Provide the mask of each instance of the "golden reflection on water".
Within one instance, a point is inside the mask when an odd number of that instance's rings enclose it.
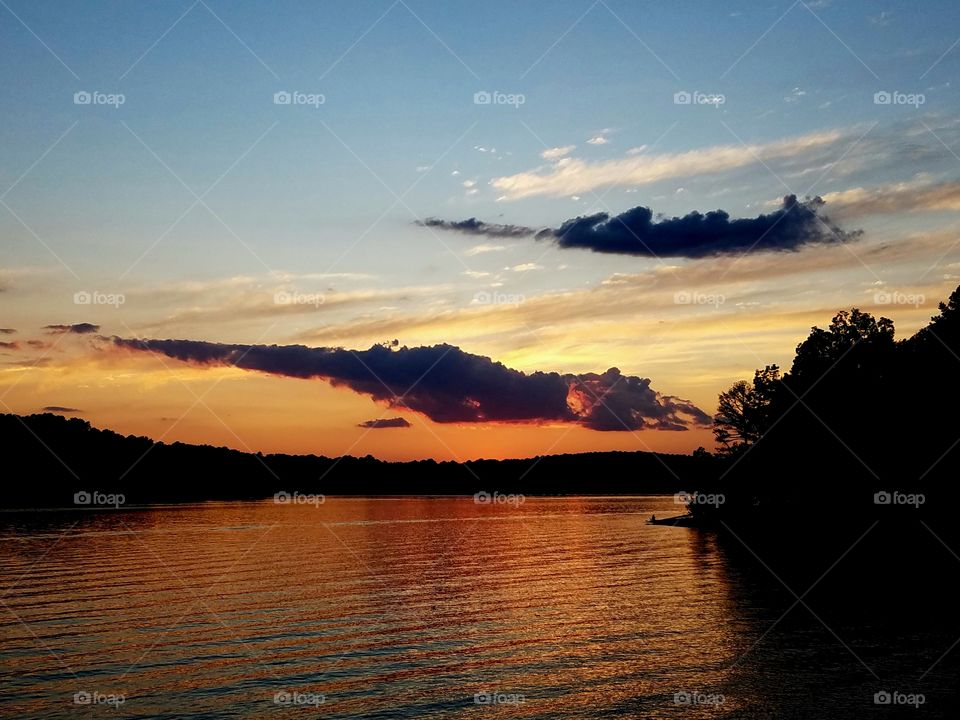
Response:
[[[317,708],[325,717],[715,717],[717,707],[678,707],[676,692],[719,693],[735,660],[756,639],[757,629],[738,621],[723,562],[710,537],[683,529],[644,525],[649,516],[675,513],[673,498],[528,498],[522,503],[475,503],[473,498],[329,498],[322,504],[238,503],[116,511],[94,515],[52,514],[7,517],[2,528],[0,588],[7,609],[0,618],[0,673],[5,689],[0,707],[2,717],[63,717],[110,712],[110,717],[208,716],[261,717],[288,709],[274,698]],[[124,697],[117,709],[73,704],[77,691]],[[722,712],[736,714],[739,698],[726,696]]]

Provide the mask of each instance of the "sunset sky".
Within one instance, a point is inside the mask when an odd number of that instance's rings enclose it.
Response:
[[[708,423],[719,392],[771,362],[788,368],[796,344],[840,309],[855,306],[894,319],[900,338],[922,326],[960,281],[960,99],[953,81],[960,69],[960,4],[841,0],[653,3],[577,0],[542,3],[395,0],[328,2],[185,0],[146,4],[0,0],[0,241],[0,411],[27,414],[51,408],[121,432],[256,451],[458,459],[617,449],[687,452],[713,443]],[[682,218],[718,210],[730,217]]]

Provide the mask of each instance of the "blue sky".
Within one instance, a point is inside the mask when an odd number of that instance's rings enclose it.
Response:
[[[58,3],[7,3],[70,69],[66,69],[7,9],[3,12],[4,178],[10,182],[75,121],[79,124],[11,199],[58,235],[79,218],[101,242],[135,228],[160,227],[190,196],[120,123],[127,123],[195,192],[202,192],[275,122],[267,136],[210,196],[210,202],[264,243],[282,225],[287,243],[317,243],[317,222],[349,231],[368,225],[394,198],[331,133],[337,136],[398,194],[417,179],[417,169],[445,156],[406,200],[418,215],[454,212],[548,222],[569,215],[570,203],[559,201],[502,206],[489,191],[465,201],[450,174],[455,169],[480,180],[527,169],[543,146],[578,145],[592,159],[617,156],[630,147],[657,142],[662,151],[783,137],[875,120],[874,89],[926,93],[925,111],[949,114],[957,105],[948,83],[957,70],[960,52],[951,53],[920,79],[956,38],[960,9],[951,3],[926,3],[919,13],[910,4],[838,1],[810,5],[782,3],[550,3],[549,13],[535,3],[274,3],[266,13],[261,3],[169,2],[134,7],[126,2],[65,5]],[[722,112],[679,113],[671,98],[680,89],[725,94]],[[327,102],[318,109],[273,106],[271,94],[280,88],[325,94]],[[72,93],[79,89],[124,93],[127,102],[119,109],[73,106]],[[484,89],[525,94],[521,108],[474,106],[473,92]],[[671,214],[708,206],[696,197],[662,201],[657,209]],[[400,207],[384,219],[391,232],[404,233],[409,212]],[[604,128],[614,128],[609,146],[588,147],[583,143]],[[889,124],[915,113],[907,106],[879,119]],[[500,161],[474,151],[474,146],[498,148]],[[613,197],[614,210],[628,208],[628,198]],[[745,193],[731,210],[756,199]]]
[[[812,318],[844,305],[869,303],[877,286],[924,292],[927,303],[894,309],[905,328],[918,327],[953,279],[960,141],[955,77],[960,65],[960,5],[949,2],[686,2],[307,2],[3,2],[0,6],[0,103],[0,234],[4,249],[0,282],[12,326],[93,319],[109,333],[363,346],[397,336],[410,345],[446,341],[525,369],[602,370],[612,365],[673,382],[669,389],[707,406],[728,379],[789,350]],[[433,217],[555,227],[568,218],[599,211],[615,214],[640,204],[669,216],[722,208],[736,218],[771,212],[780,196],[823,194],[846,227],[865,231],[843,262],[806,252],[759,257],[707,272],[705,263],[556,250],[548,241],[478,238],[420,228],[413,221]],[[738,346],[711,324],[717,314],[679,321],[672,291],[723,278],[729,318],[756,346],[718,357],[718,348]],[[258,304],[278,287],[340,299],[317,312],[276,316]],[[74,306],[72,293],[93,288],[129,296],[121,312]],[[474,316],[477,292],[509,293],[524,304]],[[636,318],[602,294],[621,283],[634,283]],[[74,104],[78,91],[123,95],[123,105]],[[275,92],[323,95],[322,105],[277,105]],[[720,105],[678,105],[674,96],[684,91],[724,97]],[[522,105],[475,104],[475,93],[522,94]],[[696,323],[698,333],[665,342],[653,330]],[[922,102],[876,104],[878,91],[922,97]],[[658,295],[647,292],[669,272],[683,276]],[[594,307],[592,321],[568,319],[582,306]],[[590,325],[603,327],[589,343],[581,338]]]

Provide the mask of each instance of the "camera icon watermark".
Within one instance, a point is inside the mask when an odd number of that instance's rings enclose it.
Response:
[[[725,503],[725,495],[721,493],[701,493],[697,492],[693,493],[682,491],[674,494],[674,504],[689,506],[693,505],[704,506],[711,506],[716,508]]]
[[[104,493],[97,491],[90,492],[83,490],[74,494],[73,499],[74,504],[81,506],[112,507],[116,509],[125,504],[126,499],[124,494],[118,493]]]
[[[524,295],[520,294],[482,291],[478,291],[473,297],[471,304],[476,305],[507,305],[516,306],[522,304],[526,299]]]
[[[273,697],[274,704],[282,706],[317,707],[326,702],[326,695],[319,693],[312,692],[290,691],[282,690],[275,693]]]
[[[99,91],[78,91],[73,93],[73,103],[76,105],[100,105],[113,107],[116,109],[125,103],[126,99],[124,93],[106,93]]]
[[[874,694],[873,699],[875,705],[900,706],[910,706],[917,708],[926,703],[925,695],[921,693],[905,693],[897,691],[887,691],[883,690]]]
[[[925,104],[926,98],[923,93],[905,93],[897,91],[877,91],[872,98],[875,105],[894,106],[902,105],[914,107],[916,109]]]
[[[125,303],[125,295],[118,293],[105,293],[97,291],[79,291],[73,294],[73,302],[77,305],[105,305],[117,308]]]
[[[276,105],[308,106],[318,108],[326,103],[326,96],[321,93],[309,93],[298,91],[287,91],[278,91],[273,94],[273,103]]]
[[[717,309],[726,302],[726,296],[718,293],[705,293],[697,291],[689,291],[685,290],[676,292],[673,299],[674,303],[678,305],[704,305],[711,306]]]
[[[273,297],[274,304],[279,305],[311,305],[317,308],[325,303],[325,295],[318,293],[306,293],[283,291],[277,291]]]
[[[681,691],[674,694],[674,704],[678,706],[718,706],[723,704],[726,699],[724,695],[719,693],[707,693],[692,691]]]
[[[495,491],[492,493],[485,491],[479,491],[473,495],[475,504],[484,505],[509,505],[517,508],[525,502],[525,496],[522,494],[513,494],[515,493],[506,494]]]
[[[474,694],[474,703],[478,705],[517,705],[525,703],[526,699],[524,695],[517,693],[506,693],[494,691],[482,691]]]
[[[926,499],[924,494],[920,493],[906,493],[895,491],[890,492],[886,491],[880,491],[874,494],[873,499],[875,505],[911,506],[916,509],[925,503]]]
[[[473,98],[474,105],[500,105],[511,106],[517,109],[526,102],[526,96],[521,93],[506,93],[495,90],[491,92],[483,90],[474,93]]]
[[[672,102],[676,105],[703,105],[712,106],[718,108],[726,103],[726,98],[724,94],[716,93],[705,93],[698,91],[679,91],[674,93]]]
[[[291,493],[285,491],[281,491],[274,494],[274,504],[304,505],[314,505],[316,508],[325,503],[325,496],[322,494],[306,494],[295,491]]]
[[[906,305],[918,308],[926,304],[926,298],[924,294],[916,293],[907,293],[899,291],[879,291],[874,294],[874,301],[876,304],[891,305]]]
[[[86,706],[97,705],[107,705],[117,709],[126,702],[125,695],[120,693],[102,693],[98,691],[89,691],[83,690],[76,692],[73,696],[73,704]]]

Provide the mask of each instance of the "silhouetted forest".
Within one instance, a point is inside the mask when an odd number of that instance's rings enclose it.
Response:
[[[955,517],[957,479],[960,475],[960,418],[960,288],[956,289],[928,325],[909,338],[896,340],[892,321],[854,309],[839,312],[826,329],[815,327],[798,348],[788,373],[773,365],[756,371],[752,382],[740,381],[720,395],[714,431],[719,443],[719,474],[698,489],[698,497],[723,496],[723,503],[691,502],[691,526],[715,530],[722,547],[736,566],[767,570],[786,586],[800,591],[810,587],[826,620],[879,626],[907,634],[912,624],[929,617],[960,632],[953,610],[953,574],[960,565],[960,527]]]
[[[728,461],[717,478],[701,490],[723,491],[726,502],[720,507],[696,506],[692,509],[704,516],[735,517],[754,515],[767,517],[814,513],[819,517],[840,513],[854,513],[886,504],[890,510],[952,508],[960,460],[960,419],[957,402],[960,397],[960,287],[926,326],[910,338],[895,340],[893,321],[854,309],[837,313],[827,329],[815,328],[797,348],[791,369],[783,374],[775,364],[756,371],[752,382],[740,381],[720,395],[714,431],[723,455]]]
[[[705,454],[687,455],[638,452],[603,452],[509,460],[480,460],[463,463],[434,461],[386,462],[369,456],[332,458],[322,456],[248,453],[222,447],[156,442],[146,437],[128,436],[92,427],[87,421],[48,414],[21,416],[0,414],[0,437],[4,438],[8,465],[23,469],[6,484],[3,503],[5,507],[72,507],[75,492],[122,493],[127,505],[163,502],[267,498],[279,492],[333,495],[473,494],[479,492],[538,494],[645,494],[674,493],[701,485],[716,474],[718,459]]]

